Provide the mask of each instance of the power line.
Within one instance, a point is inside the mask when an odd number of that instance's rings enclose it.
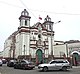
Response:
[[[22,3],[23,6],[27,8],[32,14],[36,19],[37,19],[35,15],[29,10],[31,9],[28,9],[28,7],[24,4],[22,0],[18,0]]]
[[[12,4],[2,1],[0,1],[0,3],[1,3],[11,6],[20,8],[24,8],[23,7]]]
[[[40,12],[45,13],[56,14],[67,15],[80,15],[80,14],[75,13],[77,14],[73,13],[61,13],[55,12],[43,11],[30,9],[30,10]]]
[[[22,2],[22,0],[19,1],[22,3],[30,12],[30,10],[35,11],[41,12],[54,14],[58,14],[69,15],[80,15],[80,14],[70,13],[62,13],[52,12],[44,11],[36,10],[28,9],[26,5]],[[34,15],[32,12],[31,13]]]
[[[21,1],[23,0],[19,0],[22,4],[22,6],[23,4],[25,8],[26,7],[33,15],[37,20],[36,16],[30,11],[35,11],[45,13],[55,14],[66,15],[80,15],[80,14],[75,13],[77,14],[73,13],[61,13],[55,12],[43,11],[44,10],[40,11],[42,10],[36,10],[30,9]],[[11,6],[20,8],[24,8],[23,7],[16,5],[12,4],[2,1],[0,1],[0,3],[1,3]]]

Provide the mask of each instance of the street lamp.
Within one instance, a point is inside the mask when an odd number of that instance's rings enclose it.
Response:
[[[25,44],[24,46],[24,58],[25,56]]]
[[[59,21],[55,23],[53,21],[51,24],[51,56],[53,60],[53,41],[52,37],[54,32],[53,31],[53,24],[56,24],[62,22],[60,21]]]
[[[67,58],[68,60],[68,44],[66,42],[66,48]]]
[[[52,38],[54,34],[53,28],[53,24],[56,24],[61,22],[62,21],[55,22],[57,23],[52,22],[50,17],[47,15],[48,16],[44,19],[44,23],[46,26],[47,30],[49,30],[49,33],[51,30],[51,35],[50,33],[51,36],[50,40],[51,38],[51,45],[50,43],[51,47],[51,51],[50,56],[51,54],[50,58],[53,59],[53,42],[52,44],[53,39]]]

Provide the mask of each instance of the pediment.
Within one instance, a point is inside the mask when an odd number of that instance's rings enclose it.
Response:
[[[46,29],[46,27],[44,26],[45,25],[39,22],[38,22],[32,26],[33,28],[42,29]]]

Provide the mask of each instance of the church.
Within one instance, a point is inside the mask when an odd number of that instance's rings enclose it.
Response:
[[[8,57],[13,58],[23,59],[32,60],[35,62],[40,63],[42,61],[46,62],[46,61],[51,59],[52,57],[53,59],[53,54],[54,50],[53,52],[54,47],[53,49],[54,38],[53,23],[55,22],[52,22],[50,17],[48,15],[44,18],[44,22],[42,23],[38,22],[32,26],[30,26],[30,22],[31,16],[30,18],[29,13],[25,8],[21,13],[20,17],[19,18],[20,24],[17,31],[14,32],[7,40],[4,45],[4,48],[5,50],[6,42],[8,42],[10,47],[9,47],[6,49],[8,53]],[[6,56],[5,54],[6,52],[3,54]]]
[[[44,18],[44,22],[43,23],[39,22],[38,22],[35,24],[31,26],[30,22],[31,16],[30,18],[29,13],[25,8],[21,13],[21,14],[19,18],[20,23],[18,29],[7,38],[4,43],[4,48],[3,52],[0,53],[0,58],[11,59],[25,59],[35,62],[37,64],[41,62],[47,62],[53,59],[68,59],[71,63],[72,65],[76,65],[75,62],[75,61],[80,62],[80,41],[71,40],[67,42],[61,41],[55,41],[54,39],[54,35],[53,26],[54,22],[52,22],[50,17],[48,15]],[[40,19],[42,19],[41,17]]]

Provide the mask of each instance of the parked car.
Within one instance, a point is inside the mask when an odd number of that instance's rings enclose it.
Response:
[[[10,67],[14,67],[14,62],[15,64],[16,60],[10,60],[7,62],[7,66]]]
[[[0,58],[0,66],[2,66],[2,60]]]
[[[14,68],[17,69],[31,69],[35,68],[35,67],[34,63],[26,60],[22,60],[22,61],[17,62],[14,64]]]
[[[38,65],[38,69],[45,71],[52,70],[61,70],[66,71],[66,70],[71,68],[71,67],[70,63],[66,60],[62,59],[55,59],[57,60],[53,60],[48,63],[44,64],[40,64]]]
[[[2,59],[3,64],[6,64],[7,60],[6,59]]]

